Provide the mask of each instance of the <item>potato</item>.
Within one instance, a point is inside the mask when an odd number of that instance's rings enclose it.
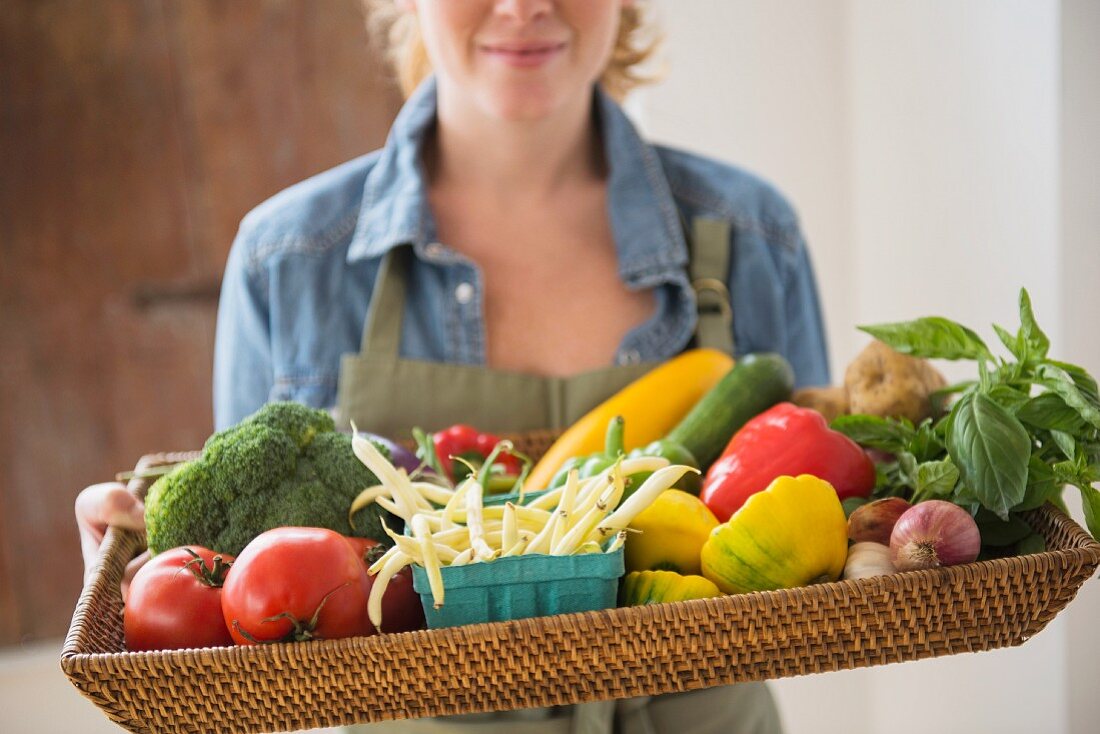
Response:
[[[850,413],[892,417],[904,417],[916,424],[935,413],[930,395],[935,391],[946,386],[946,381],[942,374],[925,360],[901,354],[877,339],[867,346],[848,367],[845,376],[845,387],[847,391]]]
[[[848,412],[849,402],[846,388],[842,386],[806,387],[795,391],[792,396],[792,402],[797,405],[813,409],[822,414],[829,423],[835,418]]]

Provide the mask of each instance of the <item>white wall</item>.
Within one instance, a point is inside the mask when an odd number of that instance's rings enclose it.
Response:
[[[985,0],[886,3],[861,0],[850,4],[849,75],[852,101],[853,211],[860,321],[894,320],[937,311],[990,334],[990,321],[1015,326],[1015,295],[1020,285],[1027,285],[1041,321],[1055,344],[1065,343],[1058,312],[1059,31],[1057,2]],[[886,668],[872,675],[872,732],[893,719],[903,722],[902,731],[940,730],[1067,731],[1068,713],[1062,697],[1066,679],[1066,620],[1058,618],[1050,628],[1022,648]],[[966,375],[965,366],[954,365],[954,378]]]
[[[820,278],[835,376],[865,341],[853,325],[940,313],[972,326],[995,343],[989,323],[1016,326],[1016,290],[1025,284],[1059,355],[1100,374],[1100,338],[1093,319],[1100,311],[1100,190],[1095,182],[1100,162],[1100,8],[1096,0],[880,0],[660,1],[669,73],[665,83],[641,94],[632,107],[652,138],[707,153],[762,172],[788,194],[800,212]],[[781,681],[774,685],[790,732],[921,732],[925,731],[1092,732],[1100,715],[1100,702],[1092,690],[1098,677],[1100,589],[1092,581],[1068,610],[1022,648]],[[967,375],[967,365],[945,365],[952,378]]]
[[[1058,235],[1059,28],[1057,2],[988,0],[901,2],[856,1],[849,4],[848,78],[851,85],[854,249],[859,296],[857,320],[895,320],[936,310],[990,334],[991,320],[1011,327],[1018,288],[1027,285],[1041,321],[1057,344],[1062,343],[1057,315]]]
[[[1060,274],[1060,301],[1067,360],[1088,366],[1096,375],[1100,370],[1100,345],[1095,317],[1100,313],[1100,288],[1096,288],[1100,270],[1100,86],[1100,3],[1095,0],[1066,0],[1062,2],[1062,54],[1061,187],[1062,256]],[[1076,600],[1066,619],[1068,680],[1066,690],[1070,732],[1089,732],[1097,729],[1098,707],[1095,687],[1100,678],[1100,660],[1096,620],[1100,620],[1100,591],[1094,581]]]
[[[848,108],[844,54],[847,21],[835,4],[813,0],[786,0],[780,4],[759,0],[691,0],[687,2],[658,2],[665,37],[667,75],[662,83],[634,95],[631,106],[641,124],[656,139],[735,163],[768,179],[788,195],[799,212],[821,283],[826,286],[851,280],[851,201]],[[854,350],[852,328],[857,292],[847,287],[828,287],[823,295],[834,373],[847,362],[841,356]]]

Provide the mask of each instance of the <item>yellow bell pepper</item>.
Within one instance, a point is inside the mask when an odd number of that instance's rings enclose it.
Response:
[[[721,592],[715,584],[705,578],[695,575],[683,575],[670,571],[635,571],[624,576],[620,594],[620,606],[638,606],[646,604],[709,598],[720,596]]]
[[[847,527],[844,511],[833,487],[825,480],[809,475],[795,477],[785,476],[775,479],[765,490],[755,494],[725,523],[716,527],[701,550],[702,573],[726,593],[740,593],[798,587],[821,581],[832,581],[840,578],[847,556]]]
[[[630,522],[629,527],[642,532],[628,534],[625,544],[624,559],[627,572],[664,569],[684,574],[700,574],[700,553],[711,532],[718,524],[716,517],[699,498],[681,490],[671,489],[663,492],[657,499]]]
[[[553,476],[568,459],[600,452],[603,448],[609,421],[618,415],[625,419],[626,431],[624,447],[627,452],[662,438],[680,422],[703,396],[729,372],[733,365],[732,357],[720,351],[706,348],[690,350],[654,368],[594,408],[567,429],[549,448],[532,469],[525,484],[531,491],[549,487]]]

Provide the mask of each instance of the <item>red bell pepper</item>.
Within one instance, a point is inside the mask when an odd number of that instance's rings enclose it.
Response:
[[[724,522],[738,510],[750,496],[765,489],[779,476],[813,475],[831,483],[840,499],[869,496],[875,486],[876,476],[873,461],[859,445],[841,433],[831,430],[820,412],[781,402],[750,420],[733,436],[720,457],[707,471],[700,497],[720,522]]]
[[[463,457],[478,466],[482,465],[500,441],[498,437],[490,433],[480,432],[468,425],[458,424],[432,435],[431,438],[439,465],[447,477],[456,482],[465,475],[465,471],[456,476],[453,457]],[[494,461],[494,466],[499,466],[505,476],[515,478],[519,476],[522,470],[522,460],[515,455],[501,451]]]

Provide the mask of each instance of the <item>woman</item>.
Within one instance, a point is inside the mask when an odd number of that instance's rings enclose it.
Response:
[[[368,0],[373,17],[390,23],[388,37],[408,98],[383,149],[304,182],[274,197],[246,216],[228,261],[218,320],[215,372],[215,416],[218,429],[231,425],[273,398],[335,408],[341,420],[400,437],[413,425],[440,426],[462,421],[490,431],[564,426],[657,362],[698,344],[737,352],[776,351],[789,358],[800,385],[828,383],[824,338],[814,280],[795,216],[782,197],[762,182],[728,165],[644,143],[615,101],[636,82],[634,66],[648,54],[636,45],[641,16],[629,0]],[[403,731],[609,731],[613,715],[622,731],[779,731],[775,708],[761,683],[575,707],[380,725]],[[77,503],[87,553],[97,545],[105,518],[139,526],[141,515],[118,485],[98,485],[83,492]]]

